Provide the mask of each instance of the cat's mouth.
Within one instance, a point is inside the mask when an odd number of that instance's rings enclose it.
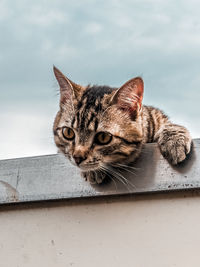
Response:
[[[86,171],[94,171],[98,169],[99,169],[99,163],[92,163],[90,164],[82,164],[78,166],[81,170]]]

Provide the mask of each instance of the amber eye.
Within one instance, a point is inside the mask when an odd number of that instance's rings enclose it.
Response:
[[[111,142],[112,138],[112,135],[110,133],[104,132],[100,132],[96,134],[95,139],[95,143],[99,145],[105,145]]]
[[[64,138],[68,140],[73,140],[75,138],[75,134],[73,130],[71,128],[67,127],[63,127],[62,132]]]

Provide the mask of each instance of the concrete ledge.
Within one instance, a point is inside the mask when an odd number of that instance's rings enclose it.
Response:
[[[144,148],[139,160],[132,166],[136,169],[129,169],[123,172],[123,176],[127,179],[123,183],[117,180],[100,185],[91,186],[80,177],[79,170],[71,165],[61,154],[5,160],[0,161],[0,204],[21,202],[40,201],[63,199],[117,195],[143,193],[149,193],[173,191],[191,189],[200,189],[200,139],[195,139],[194,144],[193,151],[185,162],[176,167],[171,166],[162,156],[156,144],[147,144]]]

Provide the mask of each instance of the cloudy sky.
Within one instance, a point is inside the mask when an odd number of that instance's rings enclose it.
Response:
[[[145,92],[144,103],[157,106],[164,110],[170,116],[172,121],[183,124],[189,128],[193,137],[200,137],[200,125],[199,121],[200,111],[200,2],[193,0],[179,0],[175,1],[155,0],[107,0],[98,1],[90,0],[76,1],[58,0],[54,1],[37,0],[33,1],[21,0],[16,1],[0,0],[0,125],[0,159],[54,153],[56,149],[52,140],[52,124],[54,116],[58,108],[58,88],[52,72],[53,63],[64,72],[69,78],[78,83],[85,85],[89,83],[106,84],[113,86],[119,86],[132,77],[141,75],[145,82]]]

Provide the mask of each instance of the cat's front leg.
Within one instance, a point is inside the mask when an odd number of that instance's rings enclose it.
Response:
[[[181,162],[184,161],[191,150],[192,140],[189,132],[185,127],[173,124],[167,124],[163,126],[162,126],[158,132],[156,134],[155,139],[157,142],[159,146],[160,150],[162,154],[168,161],[174,165],[176,165]]]
[[[91,184],[100,184],[102,183],[106,176],[105,174],[99,171],[90,171],[88,172],[81,172],[82,177]]]

